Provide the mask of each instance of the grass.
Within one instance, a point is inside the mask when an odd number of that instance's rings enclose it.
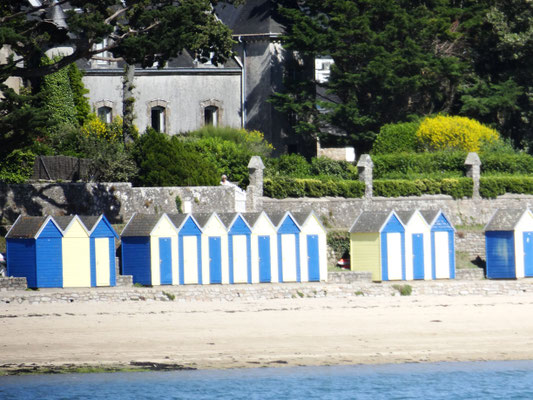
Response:
[[[472,260],[472,257],[468,253],[460,251],[456,251],[456,269],[475,269],[484,267],[484,262],[479,258]]]
[[[5,253],[6,251],[6,241],[5,237],[1,236],[0,239],[0,253]]]
[[[174,294],[167,292],[164,291],[162,292],[170,301],[174,301],[176,296]]]
[[[391,286],[398,291],[401,296],[410,296],[412,292],[412,288],[410,285],[406,284],[401,285],[399,284],[395,284]]]
[[[481,224],[473,224],[469,225],[456,225],[455,227],[457,232],[461,231],[468,232],[483,232],[484,230],[485,225]]]

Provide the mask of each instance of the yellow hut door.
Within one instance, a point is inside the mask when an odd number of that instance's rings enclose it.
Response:
[[[110,286],[110,266],[111,264],[109,246],[109,238],[95,238],[95,253],[96,275],[96,286]]]

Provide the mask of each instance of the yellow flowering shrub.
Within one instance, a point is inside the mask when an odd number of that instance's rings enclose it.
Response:
[[[95,114],[90,114],[88,119],[82,127],[82,133],[86,135],[87,137],[91,136],[95,136],[101,139],[104,139],[110,142],[119,141],[122,139],[122,126],[123,122],[121,116],[116,116],[110,124],[108,124],[99,119]]]
[[[477,152],[483,144],[489,143],[493,143],[499,140],[499,135],[497,131],[486,126],[475,120],[464,117],[439,115],[435,117],[429,117],[423,120],[416,133],[418,139],[427,150],[446,150],[450,149],[459,150],[463,150],[471,152]]]

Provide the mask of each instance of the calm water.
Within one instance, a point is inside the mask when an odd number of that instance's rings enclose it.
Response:
[[[443,363],[368,366],[310,367],[233,370],[121,373],[107,374],[82,374],[35,376],[0,377],[0,399],[162,399],[166,400],[177,399],[330,399],[334,400],[357,399],[533,399],[533,361],[514,361],[508,362]]]

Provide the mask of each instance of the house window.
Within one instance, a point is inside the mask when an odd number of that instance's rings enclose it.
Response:
[[[106,106],[101,106],[103,107],[99,107],[97,111],[98,117],[101,121],[108,124],[112,122],[112,110],[111,108]]]
[[[104,51],[95,55],[96,59],[96,64],[101,65],[109,65],[111,61],[107,60],[98,59],[98,57],[105,58],[111,58],[112,54],[108,51]],[[95,50],[101,50],[107,47],[109,43],[108,44],[108,39],[104,39],[103,41],[95,45]]]
[[[165,126],[165,112],[166,112],[165,108],[160,106],[156,106],[151,108],[151,125],[153,129],[159,132],[165,132],[166,127]]]
[[[218,107],[214,106],[209,106],[204,108],[204,119],[205,125],[217,126],[218,124]]]

